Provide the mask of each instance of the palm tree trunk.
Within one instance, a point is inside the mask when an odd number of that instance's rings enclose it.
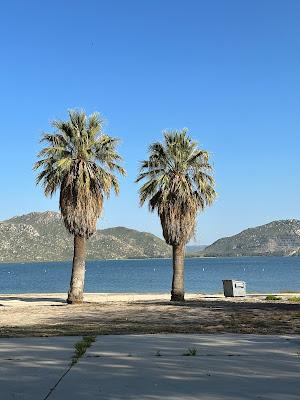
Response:
[[[85,267],[86,245],[86,238],[76,235],[74,237],[74,253],[72,271],[71,279],[70,284],[70,289],[68,295],[67,303],[71,304],[82,303],[83,301],[84,282],[85,274]]]
[[[180,244],[178,245],[173,245],[173,275],[171,295],[171,301],[184,301],[184,262],[185,244]]]

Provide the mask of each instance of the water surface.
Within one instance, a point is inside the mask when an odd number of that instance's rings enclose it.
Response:
[[[213,293],[222,292],[222,279],[228,279],[246,280],[248,292],[259,292],[264,293],[286,291],[300,291],[300,257],[244,257],[242,258],[200,258],[186,259],[185,278],[186,291],[196,293]],[[87,262],[85,291],[90,292],[169,292],[172,276],[172,261],[168,259],[148,259],[146,260],[103,260]],[[45,293],[66,292],[68,289],[71,271],[71,262],[47,262],[49,263],[0,264],[0,293]]]

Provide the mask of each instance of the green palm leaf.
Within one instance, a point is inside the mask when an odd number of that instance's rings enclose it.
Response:
[[[103,122],[98,113],[94,113],[88,117],[83,111],[73,111],[69,111],[69,121],[63,121],[57,120],[52,123],[56,133],[44,133],[41,142],[46,144],[38,154],[39,160],[34,164],[34,169],[38,171],[36,181],[42,185],[46,196],[52,196],[56,191],[60,190],[60,209],[67,229],[73,234],[88,238],[95,232],[97,219],[101,215],[104,197],[109,197],[112,188],[117,194],[119,190],[118,180],[113,172],[125,175],[125,170],[118,164],[122,159],[116,150],[118,140],[103,133]]]
[[[214,188],[214,179],[211,174],[212,168],[209,162],[209,155],[207,151],[198,148],[197,143],[188,136],[186,128],[180,131],[168,131],[164,132],[164,143],[153,143],[149,148],[149,158],[141,162],[140,172],[137,178],[136,182],[145,181],[140,189],[140,204],[142,205],[148,201],[149,208],[152,212],[156,210],[160,218],[163,230],[164,237],[167,243],[171,245],[178,245],[187,242],[194,233],[197,213],[213,202],[216,196]]]

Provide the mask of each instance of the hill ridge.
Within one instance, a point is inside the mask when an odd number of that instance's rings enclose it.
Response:
[[[15,216],[4,221],[0,222],[0,262],[19,262],[42,261],[58,261],[71,260],[73,253],[73,238],[67,231],[64,226],[60,213],[55,211],[46,211],[44,212],[33,212],[26,214]],[[87,259],[113,259],[167,257],[171,256],[171,249],[163,240],[147,232],[141,232],[125,227],[115,227],[96,231],[94,235],[87,241]]]
[[[300,220],[296,219],[288,219],[286,220],[277,220],[255,227],[248,228],[242,231],[237,234],[219,239],[209,246],[206,247],[200,254],[204,256],[217,257],[226,256],[230,257],[245,256],[295,256],[300,255]]]

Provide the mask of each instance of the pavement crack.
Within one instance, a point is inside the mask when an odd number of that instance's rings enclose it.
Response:
[[[96,337],[92,336],[84,336],[81,340],[75,343],[74,346],[75,350],[71,360],[68,368],[62,375],[56,383],[49,391],[45,397],[42,399],[45,400],[49,399],[54,390],[57,388],[60,383],[71,370],[73,366],[77,364],[79,360],[83,357],[86,351],[92,344],[96,339]]]
[[[70,371],[72,369],[73,365],[70,365],[69,367],[63,374],[52,388],[51,387],[47,395],[43,399],[43,400],[47,400],[51,395],[54,390],[56,389],[59,384]]]

